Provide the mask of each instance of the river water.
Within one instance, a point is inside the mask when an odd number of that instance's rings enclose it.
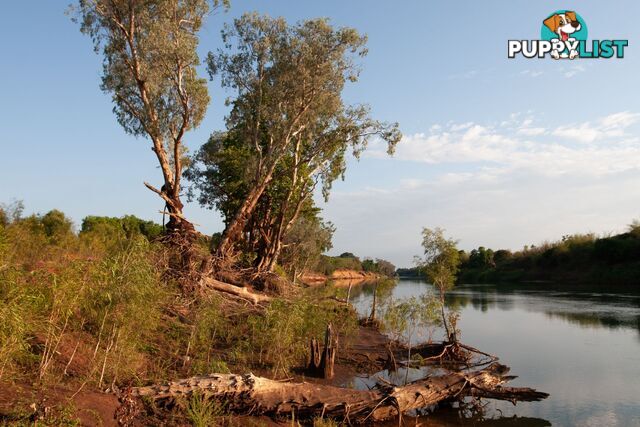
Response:
[[[541,402],[512,404],[505,402],[490,402],[483,418],[461,419],[459,413],[436,412],[428,417],[427,425],[466,425],[499,426],[640,426],[640,295],[598,292],[592,290],[558,291],[543,285],[513,286],[478,285],[458,285],[449,295],[447,304],[460,312],[461,341],[486,352],[499,356],[500,362],[511,367],[511,374],[519,376],[509,385],[532,387],[551,394],[549,398]],[[382,292],[378,291],[378,302],[383,304],[432,291],[431,286],[422,281],[402,279]],[[353,291],[351,300],[361,316],[367,315],[371,307],[374,285],[365,285]],[[357,379],[352,385],[359,387],[371,386],[371,379]],[[442,331],[434,331],[434,341],[442,338]],[[411,372],[410,380],[421,372]],[[427,337],[425,331],[417,336]]]

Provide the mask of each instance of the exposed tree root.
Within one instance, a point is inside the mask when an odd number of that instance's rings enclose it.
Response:
[[[511,401],[540,401],[549,395],[529,388],[503,387],[504,383],[516,377],[507,376],[509,368],[496,362],[483,369],[473,372],[449,374],[425,378],[402,387],[380,384],[376,389],[364,391],[311,383],[297,383],[281,382],[252,375],[217,374],[174,381],[166,385],[156,385],[131,389],[132,396],[150,398],[158,402],[167,401],[200,393],[210,398],[224,401],[229,409],[238,413],[275,416],[295,414],[299,417],[327,416],[353,422],[374,422],[392,418],[445,401],[458,400],[467,396],[488,398]]]

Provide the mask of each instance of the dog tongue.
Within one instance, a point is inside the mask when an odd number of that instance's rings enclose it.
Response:
[[[568,34],[566,33],[561,31],[561,36],[563,41],[569,40],[568,39]]]

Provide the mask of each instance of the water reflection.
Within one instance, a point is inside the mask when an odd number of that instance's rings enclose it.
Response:
[[[640,295],[618,294],[595,292],[588,292],[537,290],[502,287],[491,285],[466,285],[455,290],[448,295],[447,303],[455,307],[465,307],[470,304],[474,309],[486,312],[491,309],[496,309],[506,311],[512,310],[516,307],[530,311],[542,312],[551,318],[558,318],[585,328],[595,328],[602,327],[612,329],[622,328],[640,330]]]
[[[550,393],[551,397],[542,402],[514,406],[504,402],[491,403],[483,420],[458,419],[458,415],[444,413],[439,410],[426,419],[421,419],[422,425],[515,425],[519,426],[540,425],[569,426],[579,425],[594,426],[640,426],[640,298],[639,294],[617,294],[596,289],[565,290],[559,291],[547,286],[537,284],[524,286],[465,285],[457,287],[447,298],[447,305],[461,311],[462,341],[480,349],[499,356],[519,378],[513,382],[513,386],[529,386]],[[432,290],[428,284],[414,280],[402,280],[396,284],[378,288],[377,303],[381,310],[390,301],[419,295]],[[375,284],[351,289],[351,299],[359,313],[369,315]],[[354,386],[366,387],[372,385],[368,380],[356,379]],[[410,378],[422,373],[410,372]]]

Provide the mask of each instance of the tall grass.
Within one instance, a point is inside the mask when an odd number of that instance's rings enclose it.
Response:
[[[357,316],[350,308],[330,302],[323,302],[319,303],[309,299],[302,298],[295,301],[275,300],[268,306],[264,313],[251,316],[246,320],[247,330],[242,337],[236,338],[235,354],[246,358],[245,362],[269,368],[275,377],[284,377],[288,376],[292,368],[303,366],[308,356],[309,342],[311,338],[321,339],[324,335],[328,323],[332,323],[338,332],[344,337],[348,337],[357,329]]]
[[[306,366],[310,338],[322,338],[329,321],[344,338],[357,329],[357,320],[352,310],[337,302],[305,297],[292,301],[276,299],[266,309],[230,313],[223,297],[218,295],[185,296],[164,272],[166,248],[150,240],[130,217],[126,220],[91,218],[80,233],[74,233],[71,222],[58,212],[24,218],[10,214],[0,221],[0,379],[46,384],[71,383],[77,386],[105,389],[111,386],[153,382],[176,377],[221,372],[262,369],[277,377],[288,376],[293,369]]]
[[[42,381],[61,378],[72,361],[59,359],[76,357],[79,348],[91,355],[83,361],[84,380],[100,386],[113,381],[133,379],[142,367],[144,346],[158,329],[163,306],[169,294],[167,287],[162,285],[160,275],[154,261],[155,246],[142,236],[110,235],[108,242],[102,237],[100,245],[96,245],[95,236],[77,236],[71,232],[71,223],[56,211],[52,214],[17,219],[0,227],[0,352],[0,375],[14,377],[22,373],[37,372],[37,378]],[[60,349],[72,345],[72,354],[66,354]]]

